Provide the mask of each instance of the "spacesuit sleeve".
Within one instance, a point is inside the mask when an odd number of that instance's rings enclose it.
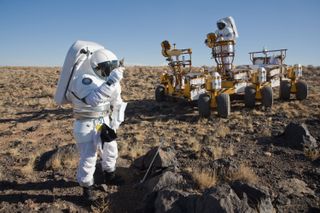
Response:
[[[101,85],[101,86],[95,89],[86,96],[84,100],[86,103],[94,107],[98,105],[103,102],[109,101],[113,99],[114,93],[117,94],[118,87],[120,87],[120,83],[119,83],[123,77],[123,74],[124,68],[120,67],[115,69],[110,73],[110,74],[107,81]]]
[[[228,27],[227,29],[226,27],[226,31],[224,37],[223,35],[224,39],[225,40],[234,40],[234,33],[232,29],[233,28]]]
[[[93,90],[86,96],[84,100],[86,104],[90,105],[94,107],[104,102],[110,101],[112,97],[116,90],[116,86],[117,85],[113,84],[108,85],[107,83],[103,83],[101,86]]]

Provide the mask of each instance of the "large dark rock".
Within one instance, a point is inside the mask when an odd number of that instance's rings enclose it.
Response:
[[[146,191],[145,201],[146,205],[145,208],[145,212],[172,212],[170,211],[173,207],[173,203],[180,199],[181,195],[178,191],[185,183],[183,176],[175,172],[171,171],[166,171],[162,174],[154,177],[148,180],[144,183],[144,187]]]
[[[285,142],[286,145],[293,148],[301,150],[308,149],[314,149],[318,147],[317,141],[316,140],[310,133],[308,129],[306,124],[302,124],[292,123],[292,122],[287,125],[283,134]]]
[[[169,148],[160,148],[157,156],[154,161],[153,166],[154,170],[169,168],[169,167],[176,168],[178,167],[178,162],[175,156],[175,153],[173,149]],[[155,147],[150,150],[150,151],[145,154],[147,155],[142,156],[134,161],[133,165],[137,168],[143,170],[147,169],[149,166],[159,147]]]
[[[267,188],[260,186],[255,186],[248,183],[243,183],[239,181],[235,181],[237,182],[232,183],[231,187],[236,193],[241,200],[245,197],[248,199],[248,203],[251,208],[258,210],[258,212],[263,213],[274,212],[274,208],[272,204],[272,201],[271,196]]]
[[[247,202],[247,200],[245,196],[244,196],[242,200],[240,199],[231,187],[227,184],[223,184],[215,188],[211,188],[204,193],[197,201],[195,211],[193,212],[200,213],[210,213],[215,212],[219,213],[244,212],[242,213],[249,212],[255,212],[250,207]]]
[[[163,174],[156,176],[146,181],[144,185],[148,192],[161,191],[159,190],[168,189],[175,189],[180,188],[184,183],[185,185],[185,180],[182,175],[172,171],[165,171]]]
[[[307,195],[310,196],[315,196],[315,192],[307,186],[307,184],[303,181],[296,178],[290,178],[292,179],[283,180],[278,183],[281,193],[282,193],[288,196],[292,196],[303,197]]]
[[[183,208],[182,210],[178,204],[177,206],[178,201],[184,196],[182,194],[175,190],[161,190],[163,191],[159,191],[155,197],[154,204],[154,212],[157,213],[169,212],[172,213],[184,213]]]

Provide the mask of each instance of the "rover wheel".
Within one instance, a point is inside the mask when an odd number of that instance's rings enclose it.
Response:
[[[209,95],[205,94],[201,94],[199,97],[198,102],[198,106],[199,116],[202,117],[208,118],[210,116],[211,112],[210,104],[211,100],[211,97]]]
[[[306,82],[301,80],[299,80],[298,82],[297,80],[296,87],[296,98],[299,100],[303,100],[307,98],[308,92],[308,87]]]
[[[165,100],[165,90],[164,86],[160,85],[159,87],[158,85],[155,91],[155,98],[157,102],[161,102]]]
[[[265,86],[267,87],[263,87],[261,90],[262,101],[262,105],[266,107],[272,107],[273,103],[273,91],[271,87],[269,86]]]
[[[245,107],[253,108],[255,105],[256,98],[255,100],[256,93],[256,90],[252,87],[251,86],[247,86],[246,88],[245,86],[245,93],[244,97]]]
[[[279,90],[280,94],[279,95],[280,99],[285,100],[289,100],[290,98],[291,85],[289,81],[285,80],[283,81],[281,81],[280,84],[280,92]]]
[[[227,118],[229,116],[230,112],[230,98],[229,94],[225,94],[223,93],[217,96],[217,108],[218,114],[220,117]]]

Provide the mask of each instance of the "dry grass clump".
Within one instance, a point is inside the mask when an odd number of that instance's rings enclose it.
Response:
[[[218,127],[216,132],[216,136],[218,137],[222,137],[223,139],[226,135],[230,134],[230,130],[228,126],[227,126],[222,125]]]
[[[258,182],[258,178],[256,174],[252,171],[252,169],[247,166],[243,164],[241,164],[238,169],[237,171],[230,173],[228,177],[229,181],[235,181],[237,180],[242,181],[248,183],[252,183],[254,184]]]
[[[231,144],[229,147],[224,150],[224,155],[227,156],[233,156],[235,154],[234,151],[234,146]]]
[[[313,150],[307,149],[305,149],[304,152],[305,156],[313,161],[319,159],[320,159],[320,150],[316,149],[311,149]]]
[[[193,179],[197,184],[201,190],[215,186],[218,180],[216,173],[213,171],[205,170],[203,169],[193,168],[193,170],[191,173],[191,175]]]
[[[301,101],[295,100],[295,101],[287,103],[284,103],[282,107],[279,109],[282,109],[287,114],[288,118],[303,117],[307,115],[311,115],[314,113],[313,110],[311,110],[303,103]]]
[[[101,199],[97,199],[99,200],[95,201],[95,205],[91,207],[93,208],[92,209],[93,213],[107,213],[111,212],[111,207],[110,202],[107,198],[103,198]]]
[[[133,159],[137,158],[143,155],[145,152],[141,144],[137,143],[135,144],[129,148],[128,152],[128,156]]]
[[[198,140],[194,140],[191,144],[191,148],[195,153],[199,153],[201,150],[201,145]]]
[[[234,146],[232,145],[228,146],[230,147],[224,148],[220,146],[214,146],[210,147],[210,150],[212,154],[213,159],[215,160],[230,156],[233,156],[234,154]]]
[[[18,148],[10,148],[10,150],[9,148],[7,152],[6,150],[6,153],[13,157],[17,157],[21,154],[20,153]]]
[[[260,134],[262,136],[268,137],[272,135],[272,133],[271,128],[270,130],[267,126],[266,128],[263,128]]]
[[[26,165],[24,166],[20,169],[21,173],[25,176],[29,176],[29,175],[33,174],[34,170],[34,167],[36,159],[38,155],[39,154],[33,154],[35,155],[31,155],[31,157]]]
[[[223,148],[219,146],[213,146],[211,149],[212,155],[214,156],[212,156],[214,160],[215,160],[219,159],[223,157]]]
[[[78,155],[74,154],[68,155],[54,154],[51,161],[51,168],[54,170],[58,170],[64,168],[73,169],[71,168],[76,168],[78,164]]]

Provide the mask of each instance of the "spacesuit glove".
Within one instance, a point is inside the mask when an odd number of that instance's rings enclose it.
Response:
[[[107,80],[107,84],[110,85],[115,83],[120,82],[123,77],[123,73],[125,69],[124,67],[119,67],[113,70],[112,71],[109,76]]]
[[[122,122],[124,121],[125,114],[125,110],[127,106],[127,103],[122,101],[115,105],[114,106],[111,116],[111,128],[114,128],[112,129],[117,130]]]

